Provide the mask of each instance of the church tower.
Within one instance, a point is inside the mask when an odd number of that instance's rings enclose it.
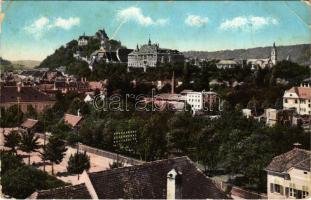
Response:
[[[277,61],[277,53],[275,43],[274,41],[273,46],[271,50],[271,61],[273,65],[276,65]]]

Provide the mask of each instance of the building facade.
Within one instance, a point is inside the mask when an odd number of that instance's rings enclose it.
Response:
[[[16,86],[1,87],[0,96],[0,107],[4,107],[6,109],[14,105],[17,105],[21,112],[26,113],[27,113],[30,106],[34,108],[38,113],[42,113],[45,109],[53,107],[56,101],[47,95],[41,92],[34,87],[24,87],[20,85],[22,84],[19,84]]]
[[[267,191],[268,199],[310,199],[311,189],[310,159],[311,155],[311,151],[305,150],[296,147],[290,151],[275,157],[273,159],[266,169],[267,173]]]
[[[221,60],[217,63],[216,64],[217,68],[220,69],[226,69],[235,68],[238,64],[236,61],[232,60]]]
[[[169,63],[170,64],[183,63],[184,61],[184,55],[178,51],[169,49],[160,48],[158,44],[152,44],[150,39],[149,38],[148,44],[142,45],[139,49],[138,44],[136,49],[128,55],[128,71],[132,68],[142,68],[145,72],[147,68],[154,68],[160,65],[161,64],[165,64]]]
[[[250,64],[254,70],[257,66],[258,67],[262,68],[271,67],[277,64],[277,49],[275,45],[275,43],[273,43],[273,45],[271,49],[270,56],[268,58],[252,59],[247,59],[247,64]]]
[[[299,87],[293,87],[290,89],[285,91],[284,95],[283,96],[283,108],[286,109],[294,108],[298,114],[303,115],[311,115],[311,85],[309,84],[301,84],[301,86]]]

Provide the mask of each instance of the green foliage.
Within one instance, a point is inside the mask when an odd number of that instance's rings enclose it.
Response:
[[[19,109],[17,105],[14,105],[5,110],[4,108],[1,108],[1,120],[0,118],[1,126],[4,127],[14,127],[19,126],[23,118],[23,114],[20,109]]]
[[[117,160],[118,161],[112,161],[114,162],[110,164],[109,162],[109,169],[113,169],[122,167],[125,165],[123,163]]]
[[[32,105],[28,105],[27,108],[26,118],[29,118],[36,119],[38,115],[36,111],[33,107]]]
[[[21,138],[21,142],[20,149],[23,151],[28,153],[28,165],[30,165],[30,153],[37,150],[40,146],[39,145],[39,137],[34,135],[34,134],[35,133],[27,131],[29,132],[22,132]]]
[[[9,134],[5,135],[4,136],[4,146],[11,148],[12,152],[16,152],[16,148],[17,148],[21,140],[21,139],[20,135],[18,131],[11,131]]]
[[[69,173],[76,174],[80,174],[85,170],[89,170],[90,166],[90,159],[86,152],[82,153],[78,152],[73,155],[70,155],[70,157],[68,163],[67,170]]]
[[[36,190],[42,190],[47,189],[64,186],[66,184],[58,179],[49,175],[46,173],[38,170],[32,167],[24,166],[14,169],[9,169],[6,173],[2,175],[1,179],[2,189],[3,193],[11,196],[15,198],[21,199],[25,198],[29,196]]]
[[[22,166],[24,166],[24,164],[21,157],[20,157],[16,155],[11,152],[9,152],[1,151],[1,173],[2,175],[6,173],[9,170],[14,170]]]
[[[55,136],[51,136],[49,139],[48,143],[45,148],[43,153],[43,157],[45,160],[49,160],[52,164],[52,174],[54,174],[54,169],[53,164],[59,164],[63,159],[67,150],[66,145],[65,147],[65,142],[59,138]]]

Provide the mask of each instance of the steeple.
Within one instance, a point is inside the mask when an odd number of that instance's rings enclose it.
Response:
[[[150,33],[149,36],[148,45],[151,45]]]
[[[138,44],[137,43],[136,49],[138,52],[139,48]]]
[[[271,53],[270,58],[273,65],[276,65],[277,61],[277,52],[275,44],[275,43],[274,41],[273,46],[271,50]]]

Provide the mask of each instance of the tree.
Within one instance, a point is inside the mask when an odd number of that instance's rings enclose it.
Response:
[[[19,134],[19,132],[15,131],[11,131],[13,132],[8,133],[10,134],[4,135],[4,146],[11,148],[12,152],[15,152],[16,154],[16,147],[19,145],[21,138]]]
[[[6,173],[9,170],[13,170],[18,168],[19,167],[24,165],[22,158],[15,155],[11,152],[9,152],[1,151],[1,155],[0,153],[1,159],[1,173],[2,175]]]
[[[21,142],[20,149],[23,151],[28,153],[28,165],[30,165],[30,154],[38,149],[39,149],[39,137],[34,135],[34,133],[32,132],[22,132]]]
[[[87,152],[81,153],[77,151],[74,155],[70,155],[69,161],[68,162],[67,171],[70,173],[77,174],[81,174],[84,170],[88,170],[90,167],[90,157],[85,153]]]
[[[52,173],[54,176],[54,163],[57,164],[59,164],[63,159],[67,150],[66,146],[64,141],[55,136],[51,136],[53,137],[50,137],[43,154],[43,158],[44,156],[45,160],[49,160],[52,164]]]
[[[118,160],[114,161],[112,162],[114,163],[109,163],[109,168],[112,169],[119,168],[124,166],[123,163]]]
[[[2,189],[3,193],[15,198],[22,199],[26,198],[32,194],[36,190],[44,190],[63,186],[67,185],[62,181],[55,177],[51,176],[46,173],[39,170],[33,167],[27,166],[22,166],[15,169],[11,169],[4,174],[2,173],[1,181]]]

